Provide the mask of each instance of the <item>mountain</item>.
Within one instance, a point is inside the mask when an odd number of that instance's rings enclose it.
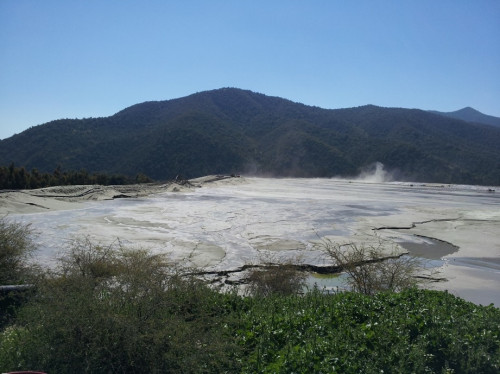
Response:
[[[158,180],[174,178],[177,174],[187,178],[216,173],[227,173],[306,177],[354,176],[368,166],[380,161],[399,179],[428,182],[500,185],[500,129],[485,125],[466,122],[416,109],[384,108],[369,105],[355,108],[331,110],[308,106],[288,100],[234,88],[225,88],[198,93],[174,100],[147,102],[131,106],[109,117],[99,118],[57,120],[31,128],[21,133],[0,141],[0,165],[14,165],[51,173],[58,165],[67,170],[85,169],[91,172],[119,173],[133,176],[141,172]]]
[[[442,115],[448,117],[463,120],[469,122],[487,124],[493,126],[500,127],[500,118],[484,114],[470,107],[465,107],[465,108],[452,112],[446,112],[430,111],[433,113]]]

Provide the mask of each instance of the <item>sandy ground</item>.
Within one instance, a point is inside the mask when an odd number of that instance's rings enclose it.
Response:
[[[0,216],[12,214],[27,214],[61,210],[68,210],[81,208],[84,203],[91,201],[99,201],[112,200],[122,198],[140,198],[166,192],[183,192],[209,184],[214,185],[238,183],[239,178],[233,178],[226,176],[217,176],[213,175],[195,179],[188,181],[172,182],[163,184],[152,184],[118,185],[112,186],[90,185],[59,186],[30,190],[0,190]]]
[[[18,191],[0,191],[0,216],[22,217],[23,222],[35,222],[38,228],[51,237],[64,231],[89,234],[99,240],[112,236],[160,246],[178,260],[187,260],[194,266],[215,270],[232,269],[259,261],[276,262],[299,253],[303,263],[321,262],[313,244],[326,238],[336,243],[362,243],[377,238],[391,242],[400,250],[407,250],[416,255],[440,262],[439,275],[449,281],[431,285],[434,289],[447,290],[476,303],[500,305],[500,195],[458,189],[446,191],[440,186],[425,186],[351,183],[346,181],[278,180],[208,176],[178,183],[119,186],[68,186]],[[111,201],[130,203],[104,208],[98,202]],[[63,236],[53,239],[60,243]]]
[[[444,264],[437,269],[439,276],[449,281],[432,284],[430,288],[441,290],[449,290],[453,293],[468,300],[483,304],[494,303],[496,307],[500,306],[500,210],[498,205],[480,207],[472,206],[460,209],[454,208],[416,208],[400,214],[372,219],[362,220],[359,224],[365,227],[379,228],[388,227],[378,231],[382,236],[400,242],[407,240],[409,235],[419,238],[424,242],[432,240],[438,244],[428,244],[429,251],[425,250],[426,246],[421,245],[412,253],[431,260],[440,259],[444,260]]]

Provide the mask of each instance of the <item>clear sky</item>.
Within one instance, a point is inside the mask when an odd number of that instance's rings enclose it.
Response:
[[[173,99],[201,91],[225,87],[237,87],[325,108],[341,108],[371,104],[383,106],[454,111],[469,105],[484,113],[500,117],[500,0],[494,0],[196,0],[77,0],[0,0],[0,140],[31,127],[54,119],[109,116],[126,107],[144,101]]]

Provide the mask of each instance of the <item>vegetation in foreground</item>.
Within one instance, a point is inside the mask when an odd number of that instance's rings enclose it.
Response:
[[[0,285],[6,285],[23,284],[28,280],[27,277],[31,272],[30,267],[28,264],[31,255],[36,248],[32,240],[32,232],[29,225],[24,225],[14,222],[10,222],[4,217],[0,219]]]
[[[0,371],[27,369],[61,373],[87,372],[92,373],[303,373],[457,372],[497,373],[500,369],[500,310],[491,306],[478,306],[446,293],[409,288],[399,293],[381,292],[370,295],[349,292],[327,295],[316,289],[304,294],[267,291],[263,294],[242,297],[235,293],[221,293],[196,279],[182,276],[160,256],[143,250],[131,250],[118,246],[100,246],[85,240],[74,245],[57,270],[39,275],[34,280],[36,289],[18,310],[17,315],[0,331]]]

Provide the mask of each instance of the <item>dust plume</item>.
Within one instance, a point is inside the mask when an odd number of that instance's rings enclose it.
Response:
[[[386,170],[381,162],[376,162],[363,168],[362,172],[353,180],[369,183],[378,183],[389,182],[394,181],[394,177],[392,173]]]

